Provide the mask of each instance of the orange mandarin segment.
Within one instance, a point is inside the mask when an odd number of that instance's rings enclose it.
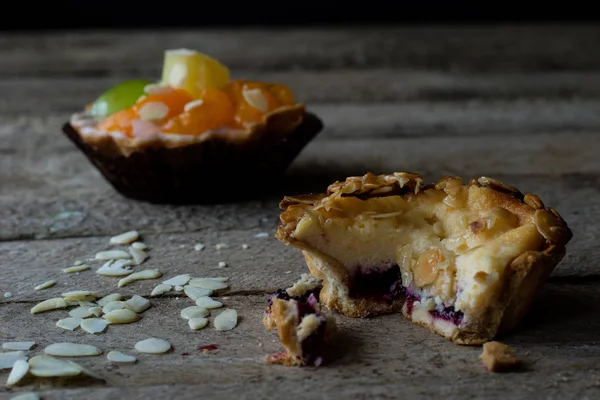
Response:
[[[99,124],[98,123],[97,129],[107,132],[113,132],[117,131],[125,134],[128,136],[132,136],[132,121],[140,118],[136,111],[132,108],[128,108],[113,114],[105,120]]]
[[[279,84],[267,84],[267,89],[277,100],[281,106],[288,105],[295,105],[295,99],[292,91],[287,86]]]
[[[267,85],[257,82],[233,81],[226,89],[228,93],[234,100],[236,104],[236,113],[234,119],[234,126],[245,127],[249,125],[263,121],[265,114],[281,106],[281,104],[277,97],[267,90]]]
[[[232,101],[226,93],[217,89],[206,89],[201,92],[199,99],[188,103],[184,112],[169,120],[161,127],[164,133],[199,135],[209,130],[225,126],[233,119],[234,113],[234,109]]]
[[[185,105],[195,99],[188,91],[181,89],[174,89],[172,90],[148,95],[141,98],[136,104],[134,108],[139,114],[141,118],[158,123],[171,119],[184,111]]]

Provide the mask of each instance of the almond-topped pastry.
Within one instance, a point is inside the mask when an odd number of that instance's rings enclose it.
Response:
[[[528,310],[536,292],[565,254],[565,247],[573,234],[555,209],[547,209],[537,196],[530,194],[524,196],[516,189],[490,178],[482,177],[465,183],[458,177],[444,177],[439,182],[425,186],[420,175],[401,172],[377,176],[369,173],[361,177],[351,177],[331,185],[325,194],[286,197],[282,202],[281,225],[276,235],[278,239],[302,250],[311,273],[324,281],[319,299],[329,308],[352,317],[365,317],[402,310],[408,319],[460,344],[479,344],[513,328]]]
[[[264,316],[264,325],[269,330],[276,328],[281,341],[285,348],[282,352],[266,357],[266,361],[273,364],[281,364],[289,366],[319,366],[323,361],[327,345],[336,330],[336,325],[334,317],[319,305],[318,295],[321,288],[321,281],[307,274],[303,274],[300,280],[290,288],[279,290],[269,297],[267,309]]]
[[[73,115],[63,130],[118,191],[129,197],[155,202],[203,202],[233,194],[248,193],[250,188],[259,193],[261,184],[282,173],[304,147],[322,128],[322,123],[315,115],[306,112],[304,104],[297,103],[292,92],[287,86],[277,83],[231,80],[229,70],[218,61],[204,54],[185,49],[166,50],[161,80],[157,82],[137,80],[123,82],[107,91],[85,109]],[[236,187],[240,182],[248,188]],[[239,183],[231,185],[232,179]]]

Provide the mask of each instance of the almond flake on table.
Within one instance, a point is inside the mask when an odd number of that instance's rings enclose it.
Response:
[[[0,353],[0,370],[13,368],[14,365],[17,360],[27,360],[27,356],[26,356],[24,351],[14,351],[8,352]]]
[[[26,393],[22,393],[10,398],[9,400],[40,400],[40,398],[36,393],[32,392],[24,392]]]
[[[174,286],[181,286],[185,285],[190,281],[191,277],[189,274],[185,274],[181,275],[178,275],[162,282],[164,284]]]
[[[149,256],[148,255],[145,251],[137,249],[133,247],[130,247],[129,251],[134,260],[136,265],[141,265],[143,262],[147,260]]]
[[[62,296],[65,300],[70,301],[68,300],[75,301],[85,301],[91,298],[95,298],[95,297],[91,291],[81,290],[77,290],[68,292],[62,294]]]
[[[135,281],[140,280],[156,279],[161,277],[162,273],[157,270],[152,270],[148,269],[150,270],[145,270],[133,273],[122,279],[118,283],[118,287],[123,287]]]
[[[188,324],[191,330],[196,330],[202,329],[207,326],[208,322],[208,319],[204,317],[198,317],[196,318],[191,318],[188,320]]]
[[[90,269],[90,267],[86,265],[75,265],[75,266],[64,268],[62,270],[63,273],[68,273],[66,274],[72,273],[76,273],[84,271]]]
[[[242,249],[244,249],[244,250],[249,248],[249,245],[247,244],[242,244]]]
[[[103,266],[96,271],[98,275],[119,277],[120,276],[126,276],[132,274],[133,270],[130,266],[133,262],[130,260],[126,260],[122,259],[120,260],[111,260],[102,265]]]
[[[6,342],[2,344],[2,349],[8,350],[21,351],[26,351],[31,349],[36,343],[32,341],[28,342]]]
[[[154,338],[150,338],[145,340],[140,341],[135,344],[135,348],[138,352],[152,354],[159,354],[168,352],[171,348],[171,344],[165,340]]]
[[[135,242],[131,244],[131,247],[137,250],[144,250],[142,251],[148,250],[148,246],[143,242]]]
[[[137,322],[141,317],[136,313],[131,310],[127,309],[118,309],[109,312],[104,315],[103,318],[108,321],[112,324],[127,324]]]
[[[106,314],[112,311],[125,308],[125,301],[112,301],[108,303],[102,308],[103,315],[104,314]]]
[[[83,318],[75,317],[67,317],[69,318],[60,319],[56,322],[56,326],[63,329],[73,331],[80,326],[83,321]]]
[[[138,240],[140,235],[138,231],[133,230],[131,231],[125,232],[121,234],[114,236],[110,238],[110,244],[114,244],[125,245],[130,244]]]
[[[189,286],[185,286],[184,289],[184,293],[191,299],[195,301],[200,297],[206,296],[210,296],[212,294],[212,290],[200,288],[193,287]]]
[[[99,306],[103,307],[109,303],[114,301],[118,301],[122,299],[122,295],[118,293],[113,293],[108,295],[107,295],[98,300],[97,303]]]
[[[131,254],[123,250],[110,250],[106,251],[102,251],[95,254],[95,259],[98,260],[106,260],[129,259],[132,257]]]
[[[81,329],[91,334],[102,333],[110,323],[104,319],[98,318],[90,318],[82,321],[80,325]]]
[[[34,290],[43,290],[51,287],[55,285],[57,281],[53,280],[49,280],[49,281],[44,282],[34,287]]]
[[[201,243],[199,243],[195,245],[194,248],[197,251],[202,251],[205,247],[205,245]]]
[[[66,308],[68,305],[64,298],[52,298],[41,302],[34,306],[31,310],[31,314],[35,314],[39,313],[53,310]]]
[[[43,351],[48,355],[52,356],[65,357],[81,357],[96,356],[102,354],[102,352],[98,347],[91,345],[82,344],[66,342],[62,342],[58,343],[55,343],[48,346]]]
[[[189,286],[212,290],[217,290],[229,288],[228,284],[217,280],[205,278],[195,278],[190,280],[188,284]]]
[[[119,351],[110,351],[107,355],[107,360],[116,363],[123,363],[125,364],[134,363],[137,361],[136,357],[129,355],[126,354]]]
[[[223,303],[220,302],[215,300],[210,297],[206,296],[201,296],[196,299],[196,305],[203,308],[210,309],[219,308],[223,306]]]
[[[29,364],[26,360],[18,359],[14,364],[10,373],[7,379],[6,384],[7,386],[11,386],[15,385],[28,373],[29,369]]]
[[[218,264],[219,269],[220,268],[224,268],[227,267],[227,263],[223,261],[220,261]]]
[[[29,361],[30,373],[35,376],[40,377],[55,377],[74,376],[78,375],[82,372],[80,368],[64,360],[57,359],[53,357],[44,355],[40,355],[31,358]]]
[[[270,236],[269,233],[265,232],[260,232],[262,233],[259,233],[255,235],[254,236],[254,237],[259,238],[266,238]]]
[[[224,243],[218,243],[218,245],[217,243],[215,247],[217,251],[218,250],[229,248],[229,245],[228,245]]]
[[[69,316],[73,317],[86,318],[90,317],[94,314],[91,312],[89,307],[82,307],[80,306],[69,311]]]
[[[163,284],[159,284],[153,289],[150,295],[152,297],[161,295],[172,290],[172,286],[171,285]]]
[[[237,311],[233,309],[226,309],[217,316],[215,318],[213,324],[216,330],[221,331],[225,331],[233,329],[237,324]]]
[[[194,318],[206,317],[210,313],[208,309],[198,306],[191,306],[183,309],[180,314],[181,318],[188,320]]]
[[[132,298],[124,302],[124,307],[133,311],[137,313],[140,313],[148,309],[151,305],[150,301],[143,297],[135,294]]]

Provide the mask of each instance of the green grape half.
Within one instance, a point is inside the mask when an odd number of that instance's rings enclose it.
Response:
[[[128,108],[134,105],[140,97],[145,94],[143,89],[148,85],[154,83],[146,80],[131,80],[120,83],[105,92],[95,100],[91,107],[90,112],[94,117],[99,117],[103,118],[111,115],[117,112]]]

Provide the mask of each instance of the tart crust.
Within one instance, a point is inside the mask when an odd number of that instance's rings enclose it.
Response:
[[[524,196],[520,191],[499,181],[486,177],[475,178],[463,186],[461,178],[445,177],[434,184],[424,186],[422,177],[418,174],[400,172],[392,174],[378,176],[368,173],[361,177],[349,177],[345,181],[332,183],[325,194],[315,194],[283,198],[280,207],[284,210],[280,218],[282,223],[275,236],[281,241],[302,250],[309,270],[315,276],[323,280],[323,288],[320,294],[321,302],[331,309],[352,317],[366,317],[402,310],[406,318],[460,344],[474,345],[483,343],[514,328],[527,312],[538,290],[565,254],[565,247],[572,236],[572,232],[556,210],[545,207],[537,195],[529,194]],[[512,245],[495,283],[496,290],[477,294],[471,304],[461,304],[467,310],[458,323],[450,318],[440,318],[431,312],[433,299],[425,302],[407,281],[405,269],[401,267],[407,301],[401,296],[387,302],[351,298],[348,287],[351,277],[348,266],[330,254],[326,245],[311,244],[307,237],[298,238],[296,233],[298,226],[318,214],[327,222],[328,215],[351,205],[349,198],[362,200],[398,196],[405,202],[427,201],[425,197],[431,195],[444,196],[444,202],[451,207],[460,194],[471,190],[481,196],[480,207],[484,210],[506,210],[516,226],[500,239],[489,238],[490,243],[495,240],[500,246],[505,242]],[[477,229],[477,223],[470,228]]]

